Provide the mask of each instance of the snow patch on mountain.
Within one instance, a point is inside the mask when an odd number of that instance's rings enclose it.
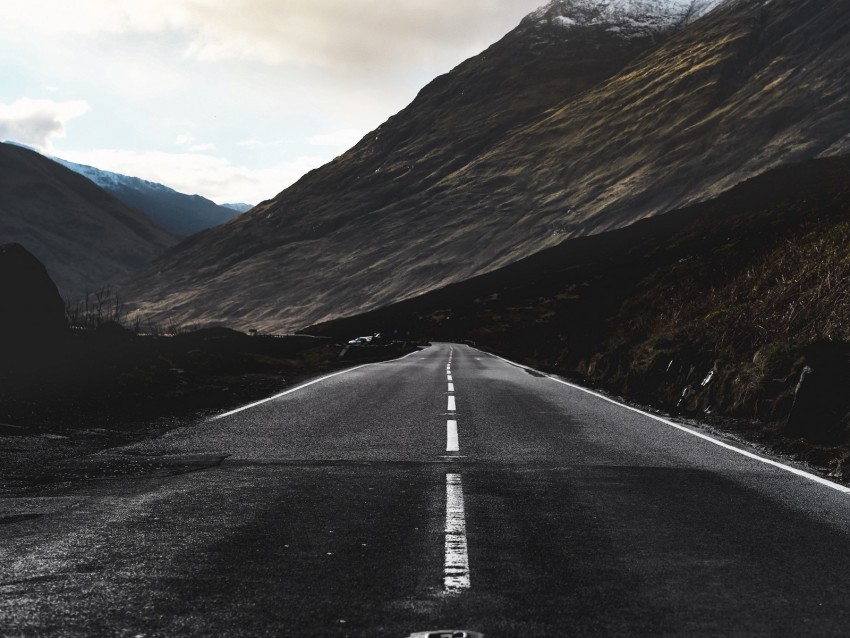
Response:
[[[719,5],[724,0],[553,0],[527,16],[523,22],[530,25],[550,25],[568,30],[590,27],[608,27],[609,31],[629,37],[647,35],[679,26],[683,26],[701,17]]]
[[[143,188],[153,190],[158,190],[177,194],[179,192],[164,185],[134,177],[107,171],[86,165],[79,164],[51,156],[50,159],[89,179],[102,188],[110,191],[121,187],[133,189]]]
[[[55,157],[49,157],[54,161],[87,178],[125,203],[140,210],[163,228],[178,237],[187,236],[226,222],[242,212],[239,208],[222,206],[197,194],[191,195],[182,193],[162,184],[93,167],[72,162]]]

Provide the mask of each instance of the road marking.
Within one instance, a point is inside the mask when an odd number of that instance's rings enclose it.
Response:
[[[454,395],[450,395],[449,394],[448,399],[447,411],[453,412],[456,411],[456,406],[455,397]]]
[[[453,392],[455,391],[454,386],[454,384],[450,382],[449,384],[448,382],[448,392]]]
[[[452,382],[453,380],[453,378],[451,374],[447,374],[447,381]]]
[[[504,362],[522,369],[532,370],[551,380],[593,396],[666,425],[701,439],[707,442],[759,462],[793,474],[846,494],[850,493],[850,488],[805,471],[773,460],[734,446],[695,430],[642,410],[625,404],[594,391],[572,383],[559,379],[537,370],[495,355],[489,355]]]
[[[446,510],[445,533],[444,592],[450,594],[458,594],[471,588],[471,583],[465,522],[465,514],[464,501],[461,478],[461,474],[446,474]]]
[[[298,391],[320,382],[340,375],[347,374],[366,367],[400,361],[419,352],[418,350],[401,357],[387,361],[364,364],[317,378],[302,384],[296,387],[267,398],[254,402],[230,411],[212,417],[207,421],[214,421],[269,402]]]
[[[447,420],[447,441],[446,452],[459,452],[459,443],[457,425],[457,420]]]

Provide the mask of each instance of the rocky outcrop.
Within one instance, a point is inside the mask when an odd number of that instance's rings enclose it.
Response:
[[[30,347],[34,344],[54,342],[67,334],[68,326],[65,316],[65,306],[56,286],[48,274],[43,264],[19,243],[0,245],[0,326],[0,342],[6,350]]]
[[[847,442],[850,418],[850,343],[816,342],[805,349],[806,364],[802,371],[795,391],[794,402],[785,429],[787,435],[794,437],[803,437],[815,443],[833,445]]]

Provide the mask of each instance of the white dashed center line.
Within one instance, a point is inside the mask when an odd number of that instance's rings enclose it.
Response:
[[[455,396],[451,394],[448,398],[447,411],[452,412],[456,411],[456,405]]]
[[[446,474],[446,508],[445,541],[444,586],[445,593],[450,594],[460,593],[470,588],[471,584],[465,523],[464,499],[460,474]]]
[[[457,420],[447,420],[447,441],[446,452],[459,452],[459,445],[457,425]]]
[[[449,382],[453,381],[453,378],[451,374],[449,374],[451,373],[447,374],[447,379]]]
[[[448,392],[454,392],[454,384],[452,383],[448,383]]]

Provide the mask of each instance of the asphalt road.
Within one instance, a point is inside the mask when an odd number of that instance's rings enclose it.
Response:
[[[426,629],[461,627],[496,636],[651,635],[847,635],[850,618],[850,493],[744,455],[666,423],[465,346],[439,344],[396,361],[359,367],[213,421],[193,423],[153,441],[53,465],[43,486],[32,493],[0,499],[0,636],[403,636]]]

